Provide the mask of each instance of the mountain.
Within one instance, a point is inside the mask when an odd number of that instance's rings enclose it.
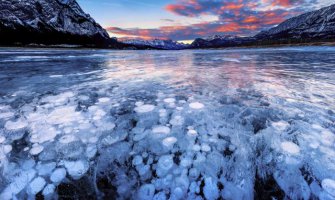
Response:
[[[318,42],[322,42],[335,41],[335,4],[316,11],[310,12],[294,17],[283,22],[277,26],[266,31],[263,31],[252,37],[239,37],[230,35],[222,36],[215,36],[208,38],[198,38],[191,44],[190,48],[213,48],[228,47],[249,46],[253,45],[258,46],[278,44],[291,44],[295,43]]]
[[[276,39],[285,40],[289,39],[304,40],[318,40],[335,39],[335,4],[328,7],[326,7],[316,11],[306,13],[296,17],[287,20],[275,27],[268,30],[269,31],[264,31],[254,36],[259,39]]]
[[[0,0],[0,45],[23,45],[32,44],[55,45],[65,44],[70,45],[77,45],[93,47],[118,47],[123,46],[115,40],[110,38],[107,32],[87,14],[84,12],[75,0]]]
[[[134,39],[130,40],[125,40],[121,41],[125,44],[132,45],[139,47],[144,47],[157,49],[172,50],[177,50],[184,49],[189,46],[188,45],[174,41],[170,40],[161,40],[157,39],[151,40],[147,40]]]
[[[216,35],[211,37],[205,38],[198,38],[194,40],[190,47],[193,48],[211,48],[228,47],[232,47],[255,42],[255,38],[251,37],[241,37],[230,35]]]

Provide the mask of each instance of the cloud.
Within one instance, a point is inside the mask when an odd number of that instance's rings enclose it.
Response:
[[[176,40],[187,40],[210,35],[219,34],[249,35],[253,35],[261,30],[269,28],[280,23],[288,18],[315,8],[315,4],[319,3],[315,0],[178,0],[173,4],[165,5],[165,10],[179,16],[193,18],[211,15],[217,17],[217,21],[206,22],[182,26],[165,26],[154,29],[142,29],[138,28],[128,29],[119,29],[115,27],[108,28],[109,32],[126,37],[137,37],[145,39],[151,39],[155,38],[166,39],[170,38]]]

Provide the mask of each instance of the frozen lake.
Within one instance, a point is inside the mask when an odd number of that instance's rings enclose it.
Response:
[[[287,48],[175,51],[56,50],[0,48],[0,199],[30,199],[34,197],[88,199],[219,199],[314,199],[335,199],[335,47],[293,47]]]

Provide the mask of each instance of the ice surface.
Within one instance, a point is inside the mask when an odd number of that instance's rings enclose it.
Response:
[[[43,64],[24,62],[20,64],[0,63],[0,85],[6,85],[1,89],[0,109],[0,199],[34,199],[43,195],[47,199],[56,199],[58,193],[75,194],[79,197],[111,195],[121,199],[185,199],[189,200],[212,199],[334,199],[335,161],[335,137],[334,76],[335,50],[327,51],[302,50],[282,53],[270,48],[265,50],[187,51],[184,56],[178,52],[145,52],[145,60],[141,51],[129,53],[96,51],[104,55],[104,60],[86,58],[77,54],[91,54],[84,50],[64,52],[59,49],[59,54],[75,54],[76,62],[51,61]],[[233,58],[240,62],[224,62],[223,58]],[[179,58],[183,65],[172,68]],[[3,61],[12,55],[0,54]],[[319,68],[310,68],[311,62]],[[14,73],[15,68],[15,78],[7,76]],[[59,74],[56,80],[52,74]],[[23,55],[30,53],[19,51]]]

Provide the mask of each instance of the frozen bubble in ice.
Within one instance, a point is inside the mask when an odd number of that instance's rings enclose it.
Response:
[[[49,163],[44,164],[38,163],[36,167],[36,168],[38,172],[39,175],[42,176],[50,175],[55,168],[56,167],[56,163],[55,162],[51,162]]]
[[[219,195],[219,191],[217,185],[217,184],[211,177],[207,177],[206,179],[205,177],[205,185],[203,189],[204,194],[206,198],[207,199],[211,200],[218,199]]]
[[[32,132],[33,132],[31,136],[30,141],[33,143],[43,143],[48,141],[52,141],[57,135],[57,132],[55,128],[54,127],[42,126],[33,126],[32,128]]]
[[[4,143],[6,138],[4,136],[0,136],[0,144]]]
[[[177,142],[177,138],[173,137],[169,137],[165,138],[162,142],[164,146],[170,149],[171,149],[176,142]]]
[[[195,168],[191,168],[189,171],[189,175],[190,179],[195,180],[199,177],[200,173],[199,170],[198,170]]]
[[[2,150],[4,154],[7,154],[11,152],[12,150],[12,146],[10,145],[4,145],[2,146],[0,146],[0,149],[2,147]]]
[[[56,187],[52,184],[48,184],[44,189],[42,193],[44,196],[48,196],[53,194],[55,191]]]
[[[173,166],[174,162],[173,161],[173,157],[170,155],[167,155],[160,157],[158,161],[157,168],[157,175],[161,177],[166,175]]]
[[[170,133],[170,128],[166,126],[155,126],[152,130],[153,133],[158,134],[164,134],[166,135]]]
[[[192,159],[188,157],[184,158],[182,158],[180,162],[180,165],[184,167],[188,167],[192,165]]]
[[[202,151],[207,152],[211,151],[211,147],[207,144],[202,144],[201,149]]]
[[[197,131],[192,129],[188,130],[187,134],[188,136],[193,137],[197,136]]]
[[[134,109],[137,113],[143,113],[152,112],[155,108],[155,106],[153,105],[148,104],[144,104],[144,105],[139,106]]]
[[[19,130],[24,128],[28,125],[27,122],[24,121],[19,119],[20,120],[14,121],[8,121],[6,122],[4,127],[8,130],[13,131]]]
[[[97,151],[97,147],[94,145],[89,145],[86,150],[86,156],[91,159],[92,158],[96,155]]]
[[[65,144],[66,144],[76,141],[76,137],[72,135],[66,135],[62,137],[59,139],[59,141],[60,143]]]
[[[79,121],[81,120],[81,116],[80,113],[75,111],[76,107],[74,106],[62,106],[64,107],[59,107],[57,108],[49,114],[47,118],[47,122],[51,124],[63,124],[70,123],[75,121]]]
[[[178,187],[176,187],[173,191],[172,193],[174,198],[172,199],[176,198],[174,199],[182,199],[183,195],[184,195],[183,192],[182,188]]]
[[[30,151],[30,154],[33,155],[37,155],[41,153],[44,149],[44,147],[40,145],[36,145],[32,147]]]
[[[66,170],[63,168],[58,168],[54,170],[54,173],[53,171],[50,177],[50,180],[54,183],[60,183],[66,176]]]
[[[289,123],[285,121],[279,121],[277,122],[273,122],[272,125],[274,128],[280,131],[285,131],[289,125]]]
[[[137,155],[138,156],[135,156],[132,162],[134,166],[135,166],[139,165],[143,163],[143,158],[141,156]]]
[[[281,148],[286,152],[290,154],[296,155],[300,153],[300,149],[299,146],[292,142],[286,141],[287,142],[282,142],[281,144]]]
[[[199,102],[192,102],[194,103],[190,103],[189,106],[190,108],[195,109],[200,109],[204,108],[204,104],[203,104]]]
[[[178,115],[176,116],[172,119],[171,119],[169,123],[174,126],[180,126],[184,124],[184,118],[181,116]]]
[[[142,185],[138,191],[138,198],[141,200],[147,200],[152,199],[155,193],[155,186],[152,184],[144,184],[146,185]]]
[[[331,179],[324,179],[321,184],[323,189],[329,194],[335,198],[335,180]]]
[[[139,107],[145,104],[143,103],[145,102],[139,101],[135,103],[135,106]]]
[[[66,161],[65,160],[64,165],[68,172],[71,177],[76,180],[80,179],[87,171],[89,167],[88,163],[87,162],[82,160],[77,160],[79,161]]]
[[[192,150],[195,151],[200,151],[201,150],[201,146],[197,144],[195,145],[193,145]]]
[[[38,177],[34,179],[29,185],[27,189],[29,193],[34,195],[41,191],[44,187],[46,184],[46,183],[45,179],[41,177]]]
[[[35,165],[36,164],[34,160],[33,159],[29,159],[29,160],[24,161],[22,165],[22,169],[24,170],[28,170],[32,169]]]
[[[1,192],[0,197],[1,200],[12,199],[14,195],[16,195],[22,191],[27,185],[35,176],[36,172],[35,170],[31,169],[32,170],[23,171],[19,172],[15,177],[11,183]]]
[[[175,102],[176,101],[175,98],[168,98],[164,99],[165,104],[166,103],[169,103],[170,104]]]
[[[110,100],[110,98],[104,97],[102,98],[100,98],[98,99],[99,103],[108,103]]]
[[[3,112],[5,113],[0,113],[0,119],[6,119],[14,117],[14,113],[10,112]]]

